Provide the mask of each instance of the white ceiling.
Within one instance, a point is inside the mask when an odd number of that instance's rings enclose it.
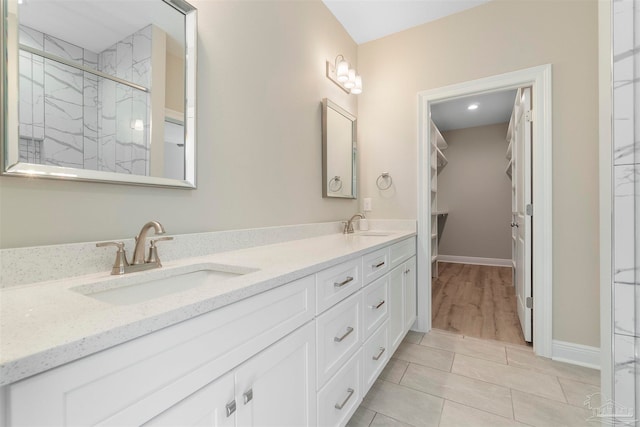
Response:
[[[100,52],[152,23],[161,28],[167,33],[171,44],[177,44],[183,51],[184,43],[184,15],[162,1],[136,0],[121,1],[105,0],[29,0],[22,3],[19,9],[19,23],[25,25],[96,53]]]
[[[441,102],[431,106],[431,118],[440,131],[451,130],[509,122],[514,103],[517,90],[510,90],[477,95],[473,95]],[[468,110],[468,106],[473,103],[478,104],[478,108],[474,110]]]
[[[373,40],[462,11],[485,3],[490,0],[322,0],[325,4],[358,45]]]

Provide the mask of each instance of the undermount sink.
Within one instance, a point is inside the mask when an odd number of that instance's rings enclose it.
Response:
[[[187,266],[164,270],[160,269],[153,272],[119,276],[105,281],[69,288],[73,291],[106,303],[118,305],[125,305],[138,303],[205,285],[217,284],[232,278],[257,271],[257,269],[236,266],[212,264],[208,263]]]
[[[362,231],[354,234],[354,235],[359,236],[381,237],[384,237],[389,236],[393,233],[377,231]]]

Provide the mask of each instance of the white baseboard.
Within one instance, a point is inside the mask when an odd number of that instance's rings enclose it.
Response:
[[[445,255],[438,255],[437,261],[453,263],[493,266],[512,267],[512,259],[500,259],[490,258],[470,257],[459,256]]]
[[[600,348],[556,340],[553,340],[552,347],[552,359],[558,361],[600,370]]]

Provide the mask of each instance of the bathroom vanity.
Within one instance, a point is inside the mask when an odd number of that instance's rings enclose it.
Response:
[[[105,302],[86,290],[112,283],[106,273],[1,291],[13,301],[35,296],[38,291],[60,294],[68,302],[86,306],[69,310],[92,310],[92,324],[86,325],[80,312],[78,331],[63,330],[39,351],[35,343],[39,331],[24,331],[24,347],[2,358],[6,426],[59,425],[183,425],[244,426],[254,425],[333,426],[346,424],[416,318],[416,244],[413,230],[345,235],[335,234],[175,261],[158,270],[166,276],[194,265],[242,265],[254,268],[213,286],[207,285],[142,301]],[[25,319],[3,316],[3,329],[23,326]],[[130,276],[152,275],[147,271]]]

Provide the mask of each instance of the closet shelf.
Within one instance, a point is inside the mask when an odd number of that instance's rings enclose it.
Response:
[[[445,167],[448,163],[447,159],[440,149],[441,148],[436,147],[437,157],[437,169],[440,170]]]
[[[438,258],[436,254],[434,257],[433,255],[431,259],[432,263],[437,261]]]

